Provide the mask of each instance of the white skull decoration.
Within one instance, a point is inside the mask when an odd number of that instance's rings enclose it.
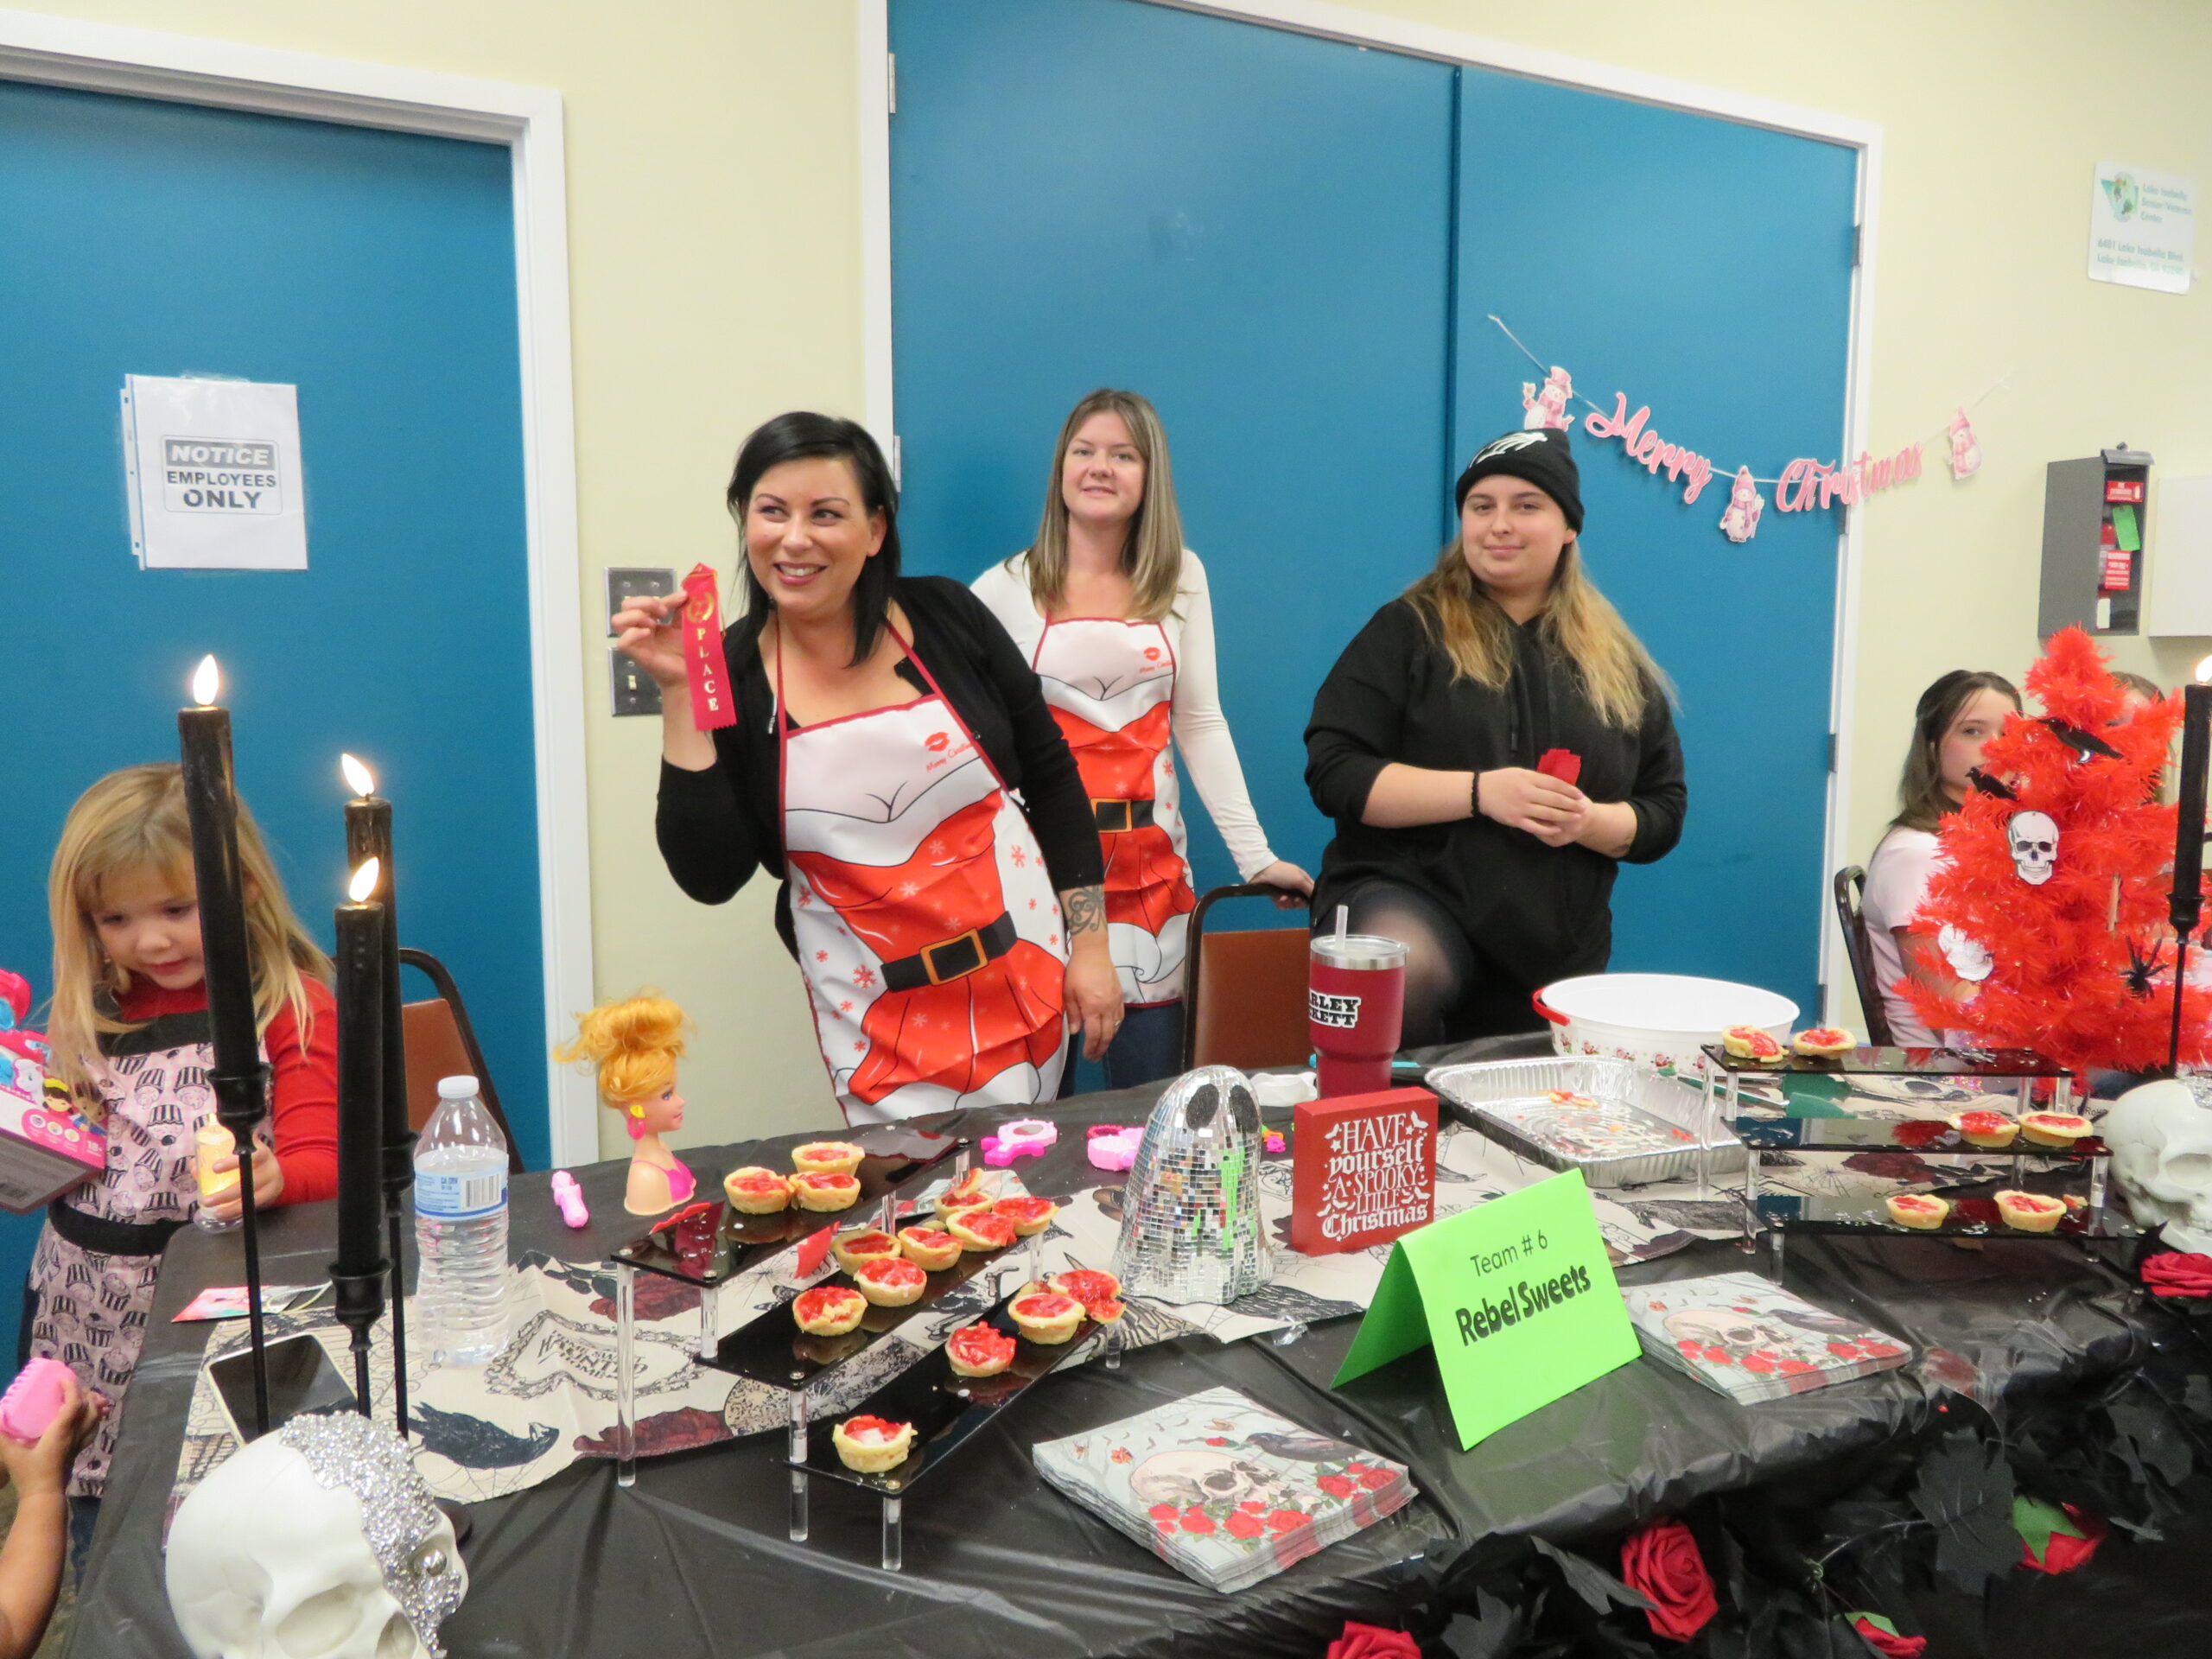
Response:
[[[2109,1109],[2098,1131],[2113,1153],[2113,1173],[2139,1225],[2163,1224],[2164,1243],[2179,1250],[2212,1254],[2212,1110],[2200,1105],[2186,1084],[2163,1079],[2129,1090]]]
[[[437,1628],[466,1594],[467,1577],[450,1523],[436,1508],[397,1435],[355,1413],[300,1417],[241,1449],[194,1489],[176,1512],[167,1542],[166,1582],[176,1624],[196,1659],[442,1659]]]
[[[2031,810],[2015,813],[2008,819],[2006,833],[2018,879],[2030,885],[2041,886],[2049,880],[2054,872],[2060,831],[2054,819],[2044,812]]]

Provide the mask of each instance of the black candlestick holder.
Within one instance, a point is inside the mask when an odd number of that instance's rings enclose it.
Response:
[[[208,1080],[215,1098],[217,1117],[232,1135],[238,1156],[247,1306],[257,1436],[269,1430],[269,1396],[253,1161],[256,1150],[255,1132],[265,1115],[266,1064],[257,1060],[245,1071],[234,1074],[212,1071]]]
[[[394,1360],[395,1427],[403,1440],[409,1436],[404,1253],[405,1201],[413,1182],[412,1149],[416,1137],[411,1129],[398,1142],[387,1141],[384,1148],[383,1185],[388,1234],[389,1299]]]
[[[334,1263],[329,1274],[335,1291],[335,1317],[351,1333],[350,1345],[354,1363],[358,1409],[364,1417],[372,1414],[372,1394],[370,1371],[370,1332],[383,1311],[384,1291],[389,1263],[379,1261],[372,1269],[354,1274],[340,1273]]]

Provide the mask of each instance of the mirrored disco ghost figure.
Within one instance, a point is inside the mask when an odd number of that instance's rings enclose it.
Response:
[[[467,1581],[453,1531],[394,1432],[354,1413],[301,1416],[241,1449],[192,1491],[176,1512],[167,1544],[166,1585],[178,1628],[199,1659],[444,1659],[437,1630],[465,1596]]]
[[[1113,1265],[1127,1292],[1175,1303],[1227,1303],[1266,1284],[1271,1272],[1257,1181],[1262,1147],[1258,1106],[1248,1078],[1231,1067],[1209,1066],[1189,1072],[1168,1086],[1149,1117],[1123,1192],[1124,1220]]]

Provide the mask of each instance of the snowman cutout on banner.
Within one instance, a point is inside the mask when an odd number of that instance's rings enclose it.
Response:
[[[1541,390],[1533,382],[1521,384],[1525,413],[1523,429],[1571,429],[1575,422],[1567,410],[1573,394],[1570,374],[1563,367],[1552,366]]]
[[[1963,409],[1959,409],[1948,426],[1949,445],[1949,466],[1955,480],[1961,480],[1978,472],[1982,463],[1982,456],[1975,434]]]
[[[1732,541],[1740,543],[1750,541],[1755,535],[1764,503],[1749,467],[1739,467],[1735,476],[1728,504],[1719,521],[1719,526]]]

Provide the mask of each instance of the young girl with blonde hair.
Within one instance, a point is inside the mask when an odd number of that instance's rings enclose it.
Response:
[[[656,1215],[690,1201],[696,1188],[696,1174],[666,1147],[660,1137],[680,1128],[686,1104],[677,1090],[677,1062],[683,1053],[686,1016],[673,1001],[650,995],[606,1003],[579,1016],[577,1039],[555,1051],[556,1059],[593,1065],[603,1103],[620,1114],[634,1147],[626,1193],[626,1210],[639,1215]]]
[[[1317,696],[1306,734],[1308,790],[1338,830],[1325,855],[1314,909],[1320,926],[1344,904],[1355,930],[1401,940],[1408,950],[1402,1043],[1408,1046],[1535,1028],[1531,995],[1555,980],[1604,970],[1611,955],[1610,894],[1619,863],[1656,861],[1676,844],[1687,807],[1684,771],[1664,674],[1583,569],[1579,473],[1565,432],[1534,429],[1505,434],[1479,449],[1457,483],[1459,530],[1429,573],[1376,613],[1338,659]]]
[[[235,1175],[220,1194],[201,1198],[195,1173],[195,1133],[213,1114],[211,1040],[193,859],[180,768],[173,763],[135,766],[104,777],[78,799],[67,818],[48,879],[54,990],[48,1031],[50,1072],[69,1088],[75,1107],[107,1135],[107,1173],[54,1199],[34,1255],[27,1292],[23,1353],[62,1359],[86,1386],[119,1404],[139,1354],[164,1244],[201,1207],[228,1222],[242,1207]],[[336,1192],[336,1023],[327,960],[293,914],[253,817],[239,802],[238,836],[257,1021],[267,1063],[275,1154],[254,1160],[257,1206],[327,1198]],[[111,1410],[70,1476],[73,1527],[81,1548],[103,1490],[118,1418]]]
[[[1303,869],[1275,858],[1255,816],[1218,693],[1211,596],[1200,560],[1184,545],[1165,432],[1154,406],[1137,393],[1102,388],[1078,401],[1059,433],[1037,539],[1030,548],[988,570],[972,584],[1039,675],[1046,701],[1071,749],[1090,802],[1104,860],[1108,938],[1128,1014],[1103,1058],[1109,1088],[1135,1087],[1181,1070],[1185,944],[1188,914],[1195,906],[1170,742],[1180,753],[1244,880],[1278,888],[1284,908],[1301,906],[1313,884]]]

